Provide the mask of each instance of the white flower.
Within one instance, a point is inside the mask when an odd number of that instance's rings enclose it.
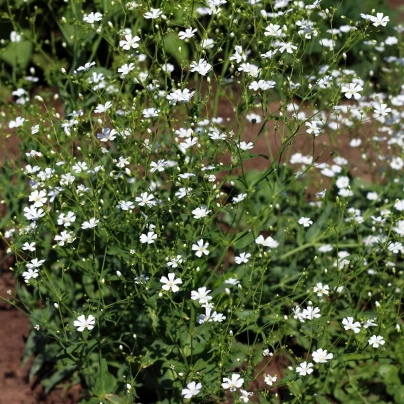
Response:
[[[254,124],[256,123],[260,123],[261,121],[262,120],[260,115],[253,113],[251,113],[246,115],[246,119]]]
[[[59,216],[57,221],[58,225],[62,225],[65,227],[69,227],[76,219],[76,217],[73,212],[69,211],[67,214],[61,213]]]
[[[234,278],[228,278],[225,282],[226,284],[235,285],[239,284],[240,282],[240,281]]]
[[[190,66],[191,68],[190,72],[197,72],[203,76],[204,76],[210,71],[212,67],[208,62],[203,59],[201,59],[197,62],[193,61]]]
[[[223,380],[222,387],[225,389],[230,389],[231,392],[236,391],[236,389],[242,387],[244,380],[239,374],[233,373],[231,377],[231,379],[227,378],[223,378]]]
[[[305,309],[303,310],[302,315],[305,319],[312,320],[315,318],[317,318],[321,317],[320,310],[318,307],[312,308],[314,307],[310,305]]]
[[[25,120],[23,117],[17,117],[15,121],[10,121],[9,124],[9,128],[16,128],[22,126]]]
[[[373,335],[368,341],[369,344],[373,346],[373,348],[377,348],[381,345],[384,345],[385,343],[385,342],[382,336],[379,336]]]
[[[88,71],[91,67],[95,65],[95,62],[88,62],[83,66],[78,67],[77,71]]]
[[[39,191],[35,190],[30,194],[29,199],[30,202],[34,202],[33,207],[40,207],[44,204],[46,203],[47,199],[46,195],[47,195],[46,191],[43,190]]]
[[[152,231],[150,231],[146,234],[142,234],[140,237],[140,242],[142,243],[146,243],[150,244],[154,243],[154,240],[157,239],[157,234]]]
[[[75,238],[73,233],[71,232],[66,231],[62,231],[60,235],[56,235],[55,237],[55,241],[57,241],[59,246],[63,246],[67,243],[71,243],[77,238]]]
[[[143,274],[139,274],[141,275],[139,277],[135,277],[134,280],[136,284],[145,284],[150,278],[147,276]]]
[[[252,254],[243,252],[244,253],[240,253],[240,256],[235,257],[234,259],[236,263],[236,264],[240,264],[249,262],[249,257],[250,259],[251,255]]]
[[[182,280],[179,278],[176,279],[174,273],[169,273],[168,275],[168,279],[164,276],[161,277],[160,282],[163,283],[162,289],[168,291],[171,289],[174,293],[178,291],[179,291],[179,286],[178,288],[177,284],[182,284]]]
[[[147,205],[148,207],[152,207],[156,205],[156,201],[154,200],[154,196],[151,194],[146,193],[148,192],[143,192],[145,193],[141,193],[140,197],[136,197],[136,202],[138,202],[139,206],[143,206]]]
[[[374,108],[374,112],[373,117],[378,118],[388,116],[388,114],[392,111],[390,107],[389,109],[387,106],[387,104],[376,104]]]
[[[210,49],[214,47],[214,40],[210,38],[207,38],[202,40],[200,45],[202,49]]]
[[[337,178],[336,185],[339,189],[343,189],[348,187],[350,183],[350,181],[349,177],[345,176],[341,176]]]
[[[146,108],[148,109],[144,109],[142,113],[145,118],[149,118],[158,117],[160,110],[155,108]]]
[[[134,70],[135,66],[134,63],[128,63],[130,64],[125,64],[118,68],[118,73],[121,73],[123,77],[124,76],[128,74],[129,74],[130,71]]]
[[[260,70],[256,65],[248,63],[243,63],[238,67],[238,71],[242,71],[249,75],[251,77],[257,77],[260,71]]]
[[[107,111],[112,105],[112,103],[111,101],[107,101],[104,105],[100,104],[99,103],[94,111],[94,113],[103,113]]]
[[[85,16],[84,15],[83,21],[88,23],[93,24],[93,23],[101,20],[103,16],[102,15],[101,13],[97,12],[96,13],[92,12],[91,13]]]
[[[396,200],[398,201],[394,204],[394,208],[399,211],[403,211],[404,209],[404,200]]]
[[[233,202],[234,203],[238,203],[242,201],[246,198],[247,194],[246,193],[242,193],[242,194],[237,195],[239,196],[233,197],[232,203]]]
[[[100,139],[101,142],[106,142],[115,140],[116,138],[117,131],[114,129],[111,130],[110,128],[104,128],[102,131],[102,133],[97,134],[97,138]]]
[[[177,89],[166,96],[167,100],[169,100],[170,104],[175,104],[178,102],[183,102],[185,103],[190,101],[195,92],[193,91],[188,91],[190,90],[186,88],[183,90]]]
[[[404,161],[403,160],[400,156],[395,156],[397,157],[393,157],[390,163],[390,167],[395,170],[400,170],[402,169],[404,165]]]
[[[305,376],[312,373],[313,371],[313,365],[312,363],[308,363],[305,361],[301,363],[299,367],[296,368],[296,372],[301,376]]]
[[[248,88],[253,90],[256,91],[261,90],[263,91],[274,88],[276,84],[276,82],[275,81],[267,80],[258,80],[260,81],[255,81],[251,82]]]
[[[403,246],[401,242],[390,242],[388,245],[388,250],[393,252],[394,254],[398,254],[400,251],[402,254],[403,250]]]
[[[242,141],[241,143],[240,141],[239,148],[244,151],[252,149],[254,146],[255,145],[251,142],[247,143],[244,141]]]
[[[180,31],[178,34],[179,38],[182,40],[189,39],[187,38],[192,38],[197,31],[196,29],[192,29],[192,27],[190,28],[188,28],[184,31]]]
[[[321,122],[317,121],[309,121],[311,122],[306,122],[305,124],[307,127],[306,132],[309,134],[314,134],[312,135],[317,136],[320,134],[321,128]]]
[[[194,214],[194,219],[200,219],[208,216],[208,213],[212,212],[205,207],[204,205],[203,207],[197,208],[192,211],[193,216]]]
[[[125,39],[120,41],[119,44],[124,50],[130,50],[131,48],[135,49],[140,46],[138,45],[140,44],[136,43],[140,41],[140,37],[138,36],[133,37],[132,34],[126,34],[125,37]]]
[[[317,296],[321,297],[323,295],[328,295],[329,293],[329,287],[328,285],[324,285],[320,282],[321,283],[317,283],[315,287],[313,289],[314,293],[317,293]],[[319,248],[323,248],[325,246],[323,246]]]
[[[185,399],[189,399],[193,397],[194,396],[198,395],[202,387],[202,385],[201,383],[197,383],[194,381],[191,382],[187,384],[187,388],[183,389],[182,390],[182,395],[183,395]]]
[[[367,319],[365,323],[363,323],[363,327],[366,329],[370,327],[376,327],[377,325],[378,324],[374,321],[377,319],[373,318],[371,319]]]
[[[38,277],[39,273],[38,274],[38,269],[29,268],[27,271],[23,272],[22,276],[23,276],[26,283],[27,283],[31,280],[29,279],[34,279]]]
[[[45,215],[43,209],[39,208],[38,209],[32,206],[33,207],[25,207],[24,210],[24,216],[29,220],[37,220]]]
[[[177,268],[179,264],[180,264],[184,261],[183,260],[181,255],[177,255],[176,257],[172,257],[167,263],[167,265],[168,267]]]
[[[342,85],[341,91],[344,93],[346,98],[350,99],[353,97],[352,96],[357,100],[361,98],[360,91],[364,90],[363,89],[359,84],[351,83],[348,86],[344,85],[343,87]]]
[[[386,45],[390,45],[388,46],[394,45],[398,43],[398,38],[393,36],[388,36],[390,37],[387,37],[385,41],[384,41]]]
[[[145,19],[155,19],[159,18],[162,14],[162,11],[159,9],[151,8],[150,11],[145,13],[144,16]]]
[[[264,34],[266,36],[276,37],[277,36],[282,36],[282,31],[280,25],[270,23],[269,26],[266,27]]]
[[[167,167],[167,163],[165,160],[161,159],[156,163],[157,162],[151,162],[150,167],[151,167],[150,172],[153,173],[156,171],[162,172],[162,170],[163,172],[166,165]]]
[[[33,252],[35,251],[35,247],[36,243],[34,242],[31,243],[25,242],[22,247],[22,250],[27,250]]]
[[[279,52],[282,53],[285,51],[290,54],[292,54],[297,48],[298,47],[292,44],[294,43],[290,42],[286,43],[283,42],[281,46],[279,48]]]
[[[133,202],[129,201],[122,200],[118,203],[117,208],[122,210],[125,211],[131,210],[135,207],[134,206]]]
[[[85,172],[89,170],[89,167],[88,167],[86,162],[79,162],[72,166],[73,171],[78,174],[82,172]]]
[[[10,34],[10,41],[14,43],[16,43],[20,42],[22,38],[20,34],[15,31],[11,31]]]
[[[264,238],[261,234],[255,241],[257,245],[263,245],[264,247],[273,248],[277,248],[279,245],[280,244],[271,237],[270,236],[265,239]]]
[[[77,327],[77,331],[82,332],[87,328],[88,330],[92,330],[94,328],[95,320],[94,316],[90,315],[86,318],[84,315],[80,315],[74,322],[74,326]]]
[[[270,387],[275,381],[276,383],[277,377],[278,376],[274,376],[266,375],[264,378],[265,383],[269,385]]]
[[[305,226],[303,227],[308,227],[313,224],[313,222],[310,218],[302,217],[301,217],[298,222],[299,224]]]
[[[240,390],[241,396],[239,398],[242,402],[247,403],[249,402],[249,397],[253,395],[253,392],[249,392],[245,390],[241,389]]]
[[[94,218],[91,218],[91,219],[83,223],[81,227],[83,229],[90,229],[96,227],[99,222],[99,220]]]
[[[30,261],[32,262],[27,263],[26,266],[29,270],[30,269],[40,268],[45,261],[46,260],[39,260],[36,258],[35,258]]]
[[[368,19],[372,22],[375,27],[381,26],[385,27],[390,20],[388,16],[384,16],[383,13],[377,13],[376,17],[370,15]]]
[[[207,295],[212,291],[206,289],[206,287],[201,287],[203,288],[198,288],[198,291],[192,291],[191,294],[191,299],[194,300],[199,300],[199,303],[202,304],[207,303],[210,299],[211,301],[212,297]]]
[[[317,363],[325,363],[333,358],[333,354],[332,353],[328,353],[327,350],[319,349],[312,353],[313,361]]]
[[[197,244],[193,244],[192,246],[192,250],[197,252],[194,254],[198,257],[201,257],[203,254],[208,255],[209,253],[208,249],[209,244],[207,241],[205,244],[203,239],[201,239],[197,241]]]
[[[351,330],[355,332],[353,333],[359,333],[360,331],[360,323],[358,322],[354,322],[354,321],[353,317],[347,317],[342,320],[342,324],[344,325],[344,329],[347,331]]]

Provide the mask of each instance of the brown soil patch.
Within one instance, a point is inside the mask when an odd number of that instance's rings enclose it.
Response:
[[[0,300],[0,404],[74,404],[78,403],[80,394],[80,386],[69,389],[66,394],[63,394],[61,389],[55,389],[46,397],[41,386],[30,386],[27,376],[29,369],[29,364],[22,369],[21,363],[25,347],[25,343],[30,331],[30,326],[27,318],[23,313]],[[0,278],[0,295],[4,297],[11,297],[6,293],[9,289],[14,296],[14,289],[15,283],[12,276],[12,272],[8,271],[2,271]]]

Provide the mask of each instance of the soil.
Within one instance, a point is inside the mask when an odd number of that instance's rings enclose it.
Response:
[[[77,404],[80,399],[80,386],[75,386],[64,393],[61,389],[55,389],[46,397],[41,386],[34,383],[29,383],[27,377],[29,366],[21,367],[21,363],[24,351],[25,343],[30,331],[29,321],[24,314],[0,301],[0,404]],[[360,161],[359,149],[353,149],[348,146],[349,140],[347,136],[341,136],[337,144],[331,145],[324,139],[319,138],[317,143],[319,148],[315,155],[321,155],[319,162],[326,160],[335,149],[339,150],[342,156],[352,161]],[[9,266],[1,260],[4,255],[4,245],[0,245],[0,262],[2,262],[0,270],[0,296],[6,296],[9,289],[13,294],[15,282],[12,277],[12,271],[5,269]],[[273,136],[267,140],[262,135],[253,149],[256,154],[268,154],[268,140],[271,150],[276,150],[276,146],[280,144],[280,139],[273,129]],[[288,365],[275,360],[265,369],[264,373],[282,375],[282,369]],[[312,147],[306,143],[306,138],[302,137],[294,141],[292,153],[299,151],[304,153],[309,151]],[[6,147],[6,154],[17,156],[18,145],[15,137],[11,136],[5,143]],[[246,165],[245,169],[265,169],[268,163],[263,157],[252,160]],[[404,20],[404,5],[403,0],[389,0],[389,3],[399,11],[397,20]],[[223,102],[220,106],[218,115],[225,118],[232,115],[231,106]],[[248,136],[244,137],[246,141],[255,139],[259,129],[259,125],[252,125],[247,128]],[[359,167],[357,174],[369,178],[369,173]],[[0,148],[0,157],[2,159],[4,142]]]

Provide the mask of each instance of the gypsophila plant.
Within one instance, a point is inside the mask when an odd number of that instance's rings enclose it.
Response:
[[[404,135],[401,124],[404,102],[402,25],[395,25],[385,11],[361,4],[344,15],[346,1],[323,7],[321,0],[227,1],[140,2],[122,0],[87,2],[67,0],[61,5],[4,1],[8,8],[2,17],[10,23],[10,36],[0,46],[2,93],[11,97],[3,110],[1,123],[6,145],[17,138],[21,153],[16,156],[6,149],[0,182],[5,213],[2,222],[2,235],[17,283],[17,291],[5,300],[29,316],[33,327],[27,342],[24,363],[34,354],[29,378],[38,377],[47,392],[63,381],[82,384],[82,403],[258,402],[262,403],[399,402],[404,401],[402,320],[404,232],[403,157]]]

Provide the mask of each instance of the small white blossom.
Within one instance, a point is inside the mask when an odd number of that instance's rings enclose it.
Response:
[[[201,207],[193,210],[192,213],[194,215],[194,219],[200,219],[208,216],[208,213],[212,212],[205,207]]]
[[[184,399],[189,399],[199,394],[202,387],[202,385],[201,383],[197,383],[194,381],[191,382],[187,384],[187,388],[182,389],[182,394],[184,397]]]
[[[86,318],[84,315],[80,315],[74,322],[74,326],[77,327],[77,331],[82,332],[86,329],[91,330],[93,329],[95,324],[95,320],[94,316],[90,315]]]
[[[90,14],[84,16],[83,21],[89,23],[89,24],[93,24],[94,23],[102,20],[102,14],[98,12],[94,13],[95,12],[91,12]]]
[[[374,335],[368,340],[368,342],[373,348],[377,348],[380,346],[385,344],[385,342],[382,336],[378,336]]]
[[[145,243],[150,244],[154,243],[154,240],[157,239],[157,234],[152,231],[150,231],[146,234],[142,234],[140,237],[140,242],[144,244]]]
[[[95,218],[92,218],[87,221],[83,222],[81,228],[84,229],[90,229],[96,227],[99,222],[99,220]]]
[[[197,289],[199,290],[197,291],[192,291],[191,294],[191,299],[194,300],[198,300],[200,304],[204,304],[208,302],[208,301],[212,299],[212,296],[209,296],[210,290],[206,290],[208,289],[206,287],[202,287]]]
[[[197,241],[197,244],[193,244],[192,246],[192,250],[197,252],[194,254],[198,257],[200,257],[204,254],[209,256],[209,252],[207,248],[208,248],[209,244],[208,242],[205,243],[203,239],[201,239]]]
[[[301,363],[300,364],[296,369],[296,372],[301,376],[305,376],[312,373],[313,371],[313,365],[312,363],[308,363],[305,361]]]
[[[327,350],[324,350],[320,348],[312,353],[313,361],[317,363],[325,363],[333,358],[333,354],[332,353],[328,353]]]
[[[252,254],[243,252],[244,253],[240,253],[240,255],[234,258],[236,264],[248,263],[249,259],[252,256],[250,255]]]
[[[360,331],[360,323],[358,322],[354,322],[354,321],[353,317],[347,317],[342,320],[342,324],[344,325],[344,329],[347,331],[351,330],[355,332],[353,333],[359,333]]]
[[[298,223],[304,227],[308,227],[313,224],[313,222],[310,218],[302,217],[301,217],[298,222]]]
[[[274,376],[266,375],[264,378],[265,383],[270,386],[272,386],[272,384],[276,382],[277,378],[277,376]]]
[[[175,278],[175,274],[173,273],[168,273],[168,278],[164,276],[161,277],[160,282],[163,283],[162,289],[168,291],[171,289],[173,293],[179,291],[179,287],[176,285],[181,284],[182,284],[182,280],[179,278]]]
[[[225,389],[230,389],[231,392],[236,391],[236,389],[242,387],[244,380],[239,374],[233,373],[231,377],[231,379],[227,378],[223,378],[223,380],[222,387]]]

